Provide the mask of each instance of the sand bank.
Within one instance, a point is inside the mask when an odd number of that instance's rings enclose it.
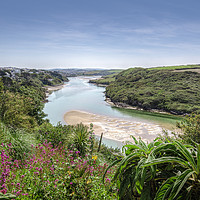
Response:
[[[67,84],[63,84],[61,85],[51,86],[47,86],[43,87],[46,89],[46,97],[47,97],[54,91],[56,91],[61,89]]]
[[[96,135],[100,135],[103,131],[104,135],[102,136],[109,139],[116,140],[122,142],[127,141],[131,141],[133,140],[129,137],[132,135],[137,138],[141,137],[144,141],[152,141],[158,134],[162,132],[162,128],[158,125],[154,124],[150,124],[141,122],[137,122],[116,118],[112,118],[107,116],[103,116],[86,112],[74,110],[68,112],[64,115],[64,119],[67,124],[74,125],[78,123],[82,123],[88,126],[92,123],[93,123],[94,127],[94,131]]]
[[[45,88],[49,91],[55,91],[59,90],[63,88],[65,84],[61,84],[63,85],[52,86],[48,86]]]

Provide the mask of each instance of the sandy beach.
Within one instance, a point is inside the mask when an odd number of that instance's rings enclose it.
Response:
[[[100,135],[103,131],[103,137],[110,139],[115,140],[122,142],[127,141],[133,141],[130,136],[132,135],[137,138],[141,137],[144,141],[152,141],[158,134],[162,132],[162,128],[158,125],[154,124],[150,124],[141,122],[136,122],[123,119],[109,117],[90,113],[76,110],[75,110],[67,112],[64,116],[64,119],[67,124],[74,125],[80,123],[84,123],[82,124],[89,126],[92,122],[94,126],[94,131],[96,135]]]

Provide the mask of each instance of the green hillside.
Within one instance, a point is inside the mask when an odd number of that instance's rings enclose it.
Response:
[[[175,114],[182,114],[200,111],[200,92],[199,88],[200,80],[200,74],[195,72],[189,71],[177,72],[173,70],[158,69],[154,68],[154,70],[150,69],[138,68],[131,68],[120,73],[115,77],[115,81],[110,84],[106,89],[106,96],[110,98],[114,102],[122,102],[134,106],[148,110],[156,109],[169,112]]]

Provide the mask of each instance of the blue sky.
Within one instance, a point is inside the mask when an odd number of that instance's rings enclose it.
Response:
[[[200,0],[101,0],[1,0],[0,5],[0,66],[12,66],[36,68],[53,68],[57,67],[68,68],[74,67],[103,68],[126,68],[136,66],[156,66],[200,63]]]

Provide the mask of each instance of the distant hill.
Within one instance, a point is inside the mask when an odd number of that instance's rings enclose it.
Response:
[[[71,68],[67,69],[52,69],[49,71],[56,71],[64,74],[68,77],[81,76],[104,76],[116,73],[116,72],[120,72],[123,70],[121,69],[108,69],[110,70],[104,69],[85,69],[73,68],[69,69]]]

